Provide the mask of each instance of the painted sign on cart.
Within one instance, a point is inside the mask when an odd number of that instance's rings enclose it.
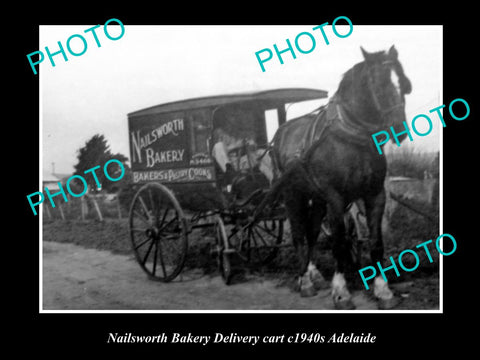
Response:
[[[169,183],[198,182],[215,181],[215,170],[211,159],[205,148],[198,149],[198,143],[201,138],[194,128],[191,117],[187,116],[182,111],[172,113],[155,113],[129,117],[130,156],[134,183],[147,182],[151,181]],[[202,139],[207,143],[207,139]]]
[[[133,179],[134,183],[150,181],[157,181],[166,183],[185,182],[210,181],[215,180],[214,171],[214,167],[188,167],[190,168],[169,169],[165,170],[143,171],[133,171]]]

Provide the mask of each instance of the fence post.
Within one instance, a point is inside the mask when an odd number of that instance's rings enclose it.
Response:
[[[80,201],[81,207],[81,218],[83,222],[85,219],[85,213],[86,211],[85,206],[86,206],[84,197],[81,197],[81,203]]]
[[[44,211],[45,210],[47,214],[49,219],[51,220],[52,218],[52,216],[48,208],[48,205],[46,204],[41,206],[43,207]]]
[[[62,204],[59,204],[59,208],[62,220],[65,220],[65,218],[62,206],[60,205]]]
[[[116,201],[117,199],[116,203],[117,201],[118,216],[120,220],[122,217],[121,209],[120,200],[118,195],[117,193]]]
[[[96,199],[95,195],[90,196],[89,194],[88,197],[93,203],[95,209],[97,213],[98,217],[100,221],[103,221],[103,218],[100,209],[96,200]],[[86,198],[87,196],[88,195],[83,196]]]
[[[95,196],[91,197],[93,198],[93,202],[98,215],[100,221],[103,221],[103,217],[101,213],[100,209]]]

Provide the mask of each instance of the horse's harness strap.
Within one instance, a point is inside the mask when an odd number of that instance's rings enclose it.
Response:
[[[319,144],[322,136],[326,129],[333,122],[333,118],[327,117],[326,121],[322,122],[321,120],[322,116],[325,112],[324,105],[313,111],[319,110],[319,112],[314,119],[309,129],[310,136],[308,142],[305,142],[305,148],[306,150],[304,154],[301,158],[303,159],[312,147],[316,147],[317,142]],[[275,136],[268,144],[264,152],[256,159],[259,161],[268,153],[273,149],[273,145],[275,141]],[[321,123],[322,127],[317,135],[317,129]]]
[[[387,124],[387,115],[398,108],[403,107],[404,103],[403,101],[397,104],[391,106],[385,109],[381,105],[376,92],[374,88],[373,83],[372,77],[368,73],[367,80],[367,84],[373,101],[375,105],[376,110],[379,112],[382,123],[384,127],[388,125],[389,126],[394,124]],[[394,70],[399,77],[405,77],[402,70],[400,65],[400,68]],[[384,61],[381,65],[389,64],[395,64],[391,61]]]
[[[335,112],[334,121],[335,119],[335,128],[331,133],[344,140],[346,136],[349,141],[360,146],[367,146],[371,145],[371,134],[379,130],[349,114],[348,107],[343,103],[332,97],[332,106],[334,106]]]
[[[260,162],[263,158],[269,152],[273,149],[273,144],[274,140],[272,139],[267,145],[265,150],[264,151],[261,155],[257,157],[257,161]]]
[[[310,145],[300,159],[300,169],[306,174],[306,178],[311,187],[317,192],[322,191],[321,187],[314,176],[312,176],[309,164],[310,162],[310,158],[313,153],[323,141],[323,137],[327,129],[334,123],[340,125],[343,132],[357,140],[359,136],[362,138],[360,143],[364,145],[366,139],[359,134],[360,128],[355,128],[356,131],[352,131],[351,127],[348,126],[346,116],[334,96],[330,101],[326,108],[321,109],[314,121],[311,128],[312,132]],[[317,129],[321,122],[321,127],[317,134]],[[325,117],[324,121],[321,121],[323,114]],[[364,128],[362,132],[365,133]]]
[[[326,110],[325,107],[319,111],[319,113],[314,120],[311,129],[311,133],[309,145],[303,155],[300,159],[302,166],[300,167],[308,169],[307,165],[310,159],[311,154],[315,151],[317,147],[321,144],[323,135],[324,135],[326,130],[331,126],[335,117],[330,114],[328,110],[329,103]],[[321,123],[321,127],[317,135],[317,129],[320,123]],[[321,121],[322,115],[325,115],[326,120]]]

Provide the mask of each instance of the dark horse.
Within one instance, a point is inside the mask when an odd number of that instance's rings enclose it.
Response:
[[[327,215],[331,232],[333,256],[337,262],[332,282],[332,297],[337,309],[354,309],[344,275],[346,271],[352,269],[351,243],[345,233],[344,215],[349,204],[360,200],[364,201],[370,237],[372,263],[383,262],[384,253],[381,229],[381,224],[385,203],[384,181],[386,174],[386,160],[384,155],[379,155],[374,145],[371,134],[392,126],[399,131],[403,129],[402,122],[406,120],[404,95],[411,92],[411,84],[398,60],[397,50],[393,46],[386,52],[368,53],[361,47],[364,59],[345,73],[336,92],[327,105],[317,112],[289,121],[280,127],[274,137],[272,155],[279,181],[291,227],[292,239],[298,253],[301,264],[299,283],[302,296],[312,296],[325,281],[312,262],[313,248],[320,232],[323,218]],[[382,277],[378,276],[374,282],[374,294],[379,300],[379,308],[392,308],[397,300]]]

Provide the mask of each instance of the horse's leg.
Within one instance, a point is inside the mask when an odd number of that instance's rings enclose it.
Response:
[[[386,198],[384,188],[382,191],[377,195],[364,198],[366,210],[367,222],[370,234],[371,244],[371,260],[373,264],[377,264],[378,261],[383,265],[384,257],[384,251],[381,227],[381,224],[385,206]],[[374,295],[379,299],[379,309],[389,309],[397,305],[400,299],[396,298],[381,275],[378,275],[374,281]]]
[[[292,239],[293,244],[296,250],[300,265],[298,282],[300,293],[302,297],[308,297],[316,295],[316,291],[311,280],[308,272],[307,272],[311,254],[309,249],[305,245],[305,240],[306,230],[308,223],[307,219],[308,205],[303,195],[297,192],[290,191],[286,191],[284,195],[286,212],[289,219]]]
[[[326,205],[322,200],[319,199],[315,200],[310,200],[309,203],[310,210],[308,219],[309,223],[306,229],[306,236],[309,255],[308,256],[310,260],[307,266],[307,273],[316,290],[324,289],[329,287],[329,285],[315,265],[315,245],[321,230],[322,222],[326,212]]]
[[[333,249],[333,255],[336,261],[336,269],[332,281],[332,295],[334,304],[337,309],[354,309],[355,307],[351,299],[351,295],[347,287],[344,274],[352,264],[351,249],[351,245],[348,238],[346,237],[344,220],[345,204],[343,198],[333,189],[328,189],[325,193],[328,197],[328,207],[330,226],[332,231]]]

